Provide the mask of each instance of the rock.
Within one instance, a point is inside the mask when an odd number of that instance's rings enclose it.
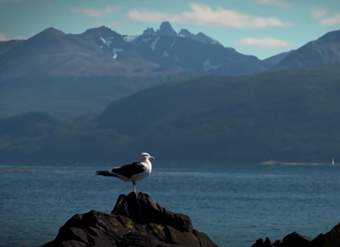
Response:
[[[294,232],[290,234],[289,234],[283,238],[282,243],[282,244],[278,246],[286,247],[310,247],[312,242],[305,237],[295,232]]]
[[[313,246],[331,247],[339,247],[340,245],[340,223],[333,227],[333,229],[325,234],[321,234],[312,240]]]
[[[161,207],[150,198],[148,194],[140,193],[136,194],[131,192],[128,196],[124,195],[120,195],[114,208],[111,213],[126,216],[130,218],[134,221],[141,224],[155,223],[163,225],[168,225],[180,230],[187,231],[192,231],[192,225],[191,221],[189,217],[185,215],[171,212],[166,209]]]
[[[253,247],[313,247],[312,242],[303,236],[295,232],[294,232],[290,234],[289,234],[284,237],[282,241],[278,240],[276,241],[272,244],[270,239],[268,237],[264,242],[262,239],[258,239],[252,246]]]
[[[162,207],[153,201],[150,196],[144,193],[131,193],[127,195],[120,195],[111,214],[95,211],[91,211],[87,213],[74,215],[59,229],[59,233],[53,241],[47,243],[42,247],[97,247],[125,247],[129,246],[144,247],[182,247],[186,246],[199,247],[218,247],[209,238],[206,234],[193,229],[190,218],[186,215],[174,213]]]
[[[340,223],[335,226],[332,230],[324,234],[320,234],[312,240],[309,239],[295,232],[287,235],[281,240],[277,240],[272,244],[268,237],[264,242],[262,238],[257,240],[251,247],[339,247],[340,245]]]
[[[256,242],[251,246],[254,247],[272,247],[271,240],[268,238],[266,238],[264,242],[263,239],[260,239],[256,240]]]

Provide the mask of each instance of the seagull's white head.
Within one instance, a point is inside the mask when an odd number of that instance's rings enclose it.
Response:
[[[146,152],[142,152],[141,155],[146,159],[150,159],[154,160],[155,158],[155,157]]]

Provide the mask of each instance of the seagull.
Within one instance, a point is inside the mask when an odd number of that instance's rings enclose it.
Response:
[[[151,160],[155,160],[155,157],[146,152],[141,153],[142,157],[140,161],[133,162],[129,164],[123,165],[119,167],[115,167],[110,171],[98,171],[97,170],[96,175],[110,176],[113,176],[118,178],[124,181],[128,181],[132,182],[133,188],[133,192],[137,193],[136,192],[136,181],[142,180],[143,179],[151,174],[152,169],[152,165]]]

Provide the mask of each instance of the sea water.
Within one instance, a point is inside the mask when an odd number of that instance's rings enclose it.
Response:
[[[165,165],[155,165],[152,175],[138,184],[137,189],[147,193],[162,206],[172,211],[184,213],[190,216],[195,228],[208,234],[210,238],[222,247],[250,247],[257,238],[268,236],[273,239],[278,239],[293,231],[312,237],[321,232],[325,232],[340,221],[340,167],[327,165],[311,166],[277,166],[245,165],[240,166],[221,164],[215,166],[207,164],[200,168],[169,168]],[[15,246],[39,246],[55,237],[60,226],[74,214],[87,212],[92,209],[110,212],[119,194],[131,191],[131,184],[122,182],[110,177],[95,176],[95,171],[110,168],[106,166],[47,166],[19,166],[15,168],[3,165],[0,168],[0,246],[8,247]]]

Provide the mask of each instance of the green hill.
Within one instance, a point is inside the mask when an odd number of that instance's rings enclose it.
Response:
[[[132,136],[136,141],[135,145],[139,145],[147,150],[154,150],[171,159],[172,155],[177,158],[216,160],[248,161],[277,160],[294,160],[305,161],[326,160],[335,155],[340,153],[340,136],[339,132],[340,114],[340,74],[339,69],[335,66],[309,70],[272,72],[254,76],[234,77],[206,77],[182,83],[158,87],[140,92],[132,96],[110,105],[99,118],[100,126],[111,129]]]
[[[0,146],[0,160],[69,160],[90,161],[123,160],[142,151],[148,151],[156,155],[162,161],[173,161],[244,162],[255,162],[269,160],[294,161],[328,161],[333,157],[340,157],[340,71],[337,66],[306,70],[269,72],[253,76],[231,77],[204,77],[190,81],[167,84],[145,90],[111,104],[97,117],[61,124],[46,118],[43,125],[29,125],[46,129],[46,124],[52,126],[49,131],[31,132],[12,138],[2,139],[7,141]],[[9,120],[1,119],[0,124],[4,122]],[[1,138],[6,134],[0,131]],[[25,122],[22,117],[18,121]],[[29,133],[37,133],[34,137]]]

